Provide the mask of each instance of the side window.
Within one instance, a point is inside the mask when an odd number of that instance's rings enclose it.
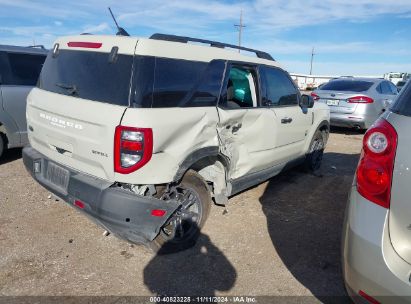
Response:
[[[226,87],[224,91],[225,92],[221,99],[220,106],[230,109],[247,108],[257,107],[258,103],[257,92],[257,79],[255,70],[253,68],[234,65],[230,67],[230,68],[227,74],[228,78],[226,82]]]
[[[10,68],[8,56],[6,52],[0,52],[0,84],[11,84],[12,80],[10,70]]]
[[[199,82],[208,65],[208,62],[198,62],[174,59],[156,58],[153,92],[153,102],[152,107],[170,107],[183,106],[186,97]]]
[[[298,105],[298,94],[297,90],[290,79],[285,72],[280,69],[263,66],[260,69],[264,84],[264,89],[265,95],[263,98],[264,103],[268,104],[272,106],[285,106]]]
[[[220,93],[222,79],[224,75],[225,65],[225,61],[219,60],[214,60],[209,63],[205,62],[198,62],[174,59],[159,58],[146,56],[135,56],[135,69],[134,67],[132,106],[135,107],[147,108],[156,107],[205,107],[216,106],[218,97]]]
[[[376,91],[381,94],[382,94],[382,90],[381,83],[376,87]]]
[[[36,83],[42,68],[44,62],[47,56],[27,54],[13,53],[8,53],[8,55],[12,77],[13,79],[13,85],[23,85],[34,86]]]
[[[398,94],[398,89],[393,83],[389,82],[388,83],[390,87],[391,93],[394,95]]]
[[[135,56],[134,68],[133,85],[132,89],[134,93],[131,100],[131,105],[136,108],[151,108],[153,103],[153,87],[154,83],[155,61],[155,57]]]
[[[381,83],[381,93],[387,95],[391,95],[392,93],[391,89],[388,82],[385,81]]]
[[[194,93],[188,101],[184,106],[193,107],[197,107],[216,106],[218,97],[220,93],[221,85],[224,74],[225,66],[225,62],[221,60],[213,60],[208,66],[201,78],[198,86],[194,89]]]

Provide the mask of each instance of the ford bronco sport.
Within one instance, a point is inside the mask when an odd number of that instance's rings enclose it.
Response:
[[[22,147],[28,144],[26,120],[26,101],[29,91],[35,86],[43,64],[46,58],[47,52],[44,48],[11,46],[5,45],[0,45],[0,157],[7,148],[13,148]]]
[[[155,34],[148,39],[127,37],[82,35],[58,39],[46,60],[37,87],[29,94],[27,111],[30,146],[23,151],[24,163],[35,180],[64,201],[85,213],[110,232],[131,242],[149,244],[153,249],[158,247],[183,248],[195,240],[208,215],[212,201],[218,204],[225,204],[230,196],[273,177],[285,168],[301,160],[310,170],[316,170],[320,165],[329,130],[329,108],[323,104],[315,104],[311,96],[301,95],[288,74],[266,53],[241,47],[242,52],[255,53],[254,58],[237,52],[238,47],[217,42],[177,36]]]

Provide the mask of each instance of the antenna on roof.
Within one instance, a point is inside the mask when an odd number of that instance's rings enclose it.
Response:
[[[116,35],[121,36],[130,36],[125,29],[119,26],[109,6],[108,9],[114,21],[118,31],[117,31]]]

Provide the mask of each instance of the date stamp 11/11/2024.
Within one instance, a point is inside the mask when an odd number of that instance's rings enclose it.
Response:
[[[156,296],[148,298],[150,303],[258,303],[256,297],[242,296],[193,296],[195,297],[187,296]]]

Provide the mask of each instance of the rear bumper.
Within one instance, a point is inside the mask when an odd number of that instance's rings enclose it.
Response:
[[[367,129],[371,126],[376,119],[378,117],[371,117],[363,115],[356,115],[355,112],[350,114],[338,113],[330,113],[330,126],[345,127],[354,128]]]
[[[164,201],[149,197],[141,196],[115,186],[111,183],[73,170],[58,164],[62,168],[66,169],[69,173],[69,176],[67,189],[63,189],[50,182],[46,177],[47,167],[51,161],[31,147],[27,147],[23,149],[23,159],[25,166],[28,171],[37,182],[70,205],[75,206],[76,199],[84,204],[84,208],[75,207],[90,217],[97,223],[115,235],[134,243],[147,243],[153,240],[157,235],[162,227],[179,206],[175,201]],[[161,217],[152,216],[151,211],[155,209],[160,209],[166,211],[165,215]],[[37,168],[39,172],[34,172],[34,163],[38,163]]]
[[[394,250],[390,241],[388,227],[388,219],[389,211],[365,199],[357,191],[353,185],[347,207],[343,231],[343,273],[347,290],[355,303],[369,303],[357,294],[360,290],[373,297],[381,303],[411,303],[411,285],[409,281],[411,270],[411,265],[405,262]]]

